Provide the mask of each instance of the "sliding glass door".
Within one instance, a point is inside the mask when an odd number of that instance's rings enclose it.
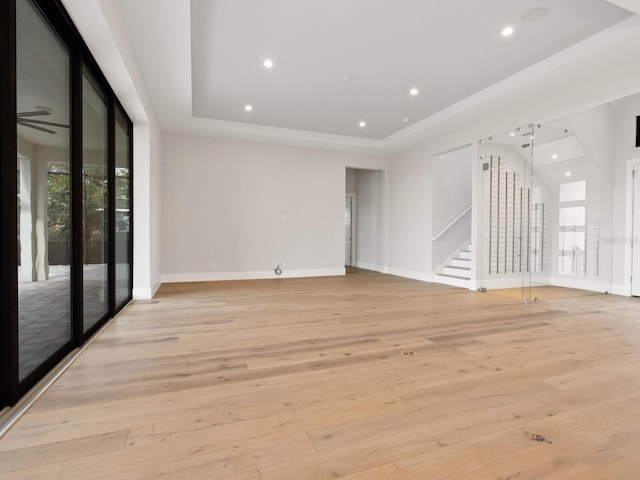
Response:
[[[3,0],[0,4],[0,106],[0,185],[0,314],[0,407],[13,404],[71,351],[81,345],[132,298],[132,124],[58,0]]]
[[[82,200],[83,246],[83,333],[88,330],[109,313],[108,293],[108,234],[109,228],[108,209],[108,107],[106,96],[89,73],[84,71],[82,84],[83,110]]]
[[[29,0],[16,0],[16,46],[17,154],[18,263],[18,333],[19,379],[23,380],[53,354],[71,341],[71,193],[70,176],[71,154],[70,121],[70,51]]]
[[[116,307],[120,307],[130,299],[132,288],[132,271],[131,266],[132,246],[131,225],[132,221],[131,198],[131,171],[130,132],[128,123],[120,109],[116,109],[115,136],[115,263],[116,267],[115,286]]]

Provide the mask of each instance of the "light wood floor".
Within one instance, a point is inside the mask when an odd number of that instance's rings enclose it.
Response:
[[[99,479],[346,480],[529,480],[533,479],[618,480],[640,479],[640,300],[606,295],[559,297],[529,305],[510,297],[469,291],[356,270],[347,277],[170,285],[163,286],[154,301],[132,303],[0,442],[0,479]],[[401,351],[414,351],[416,356],[402,356]]]

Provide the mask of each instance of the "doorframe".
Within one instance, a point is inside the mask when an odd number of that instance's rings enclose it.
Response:
[[[351,198],[351,252],[350,265],[346,265],[344,266],[356,267],[357,265],[356,255],[357,251],[356,246],[356,235],[357,231],[356,224],[356,194],[352,193],[346,193],[344,198]]]
[[[627,160],[626,185],[625,225],[624,252],[624,273],[623,292],[614,292],[627,296],[631,296],[632,290],[633,260],[633,250],[632,246],[635,235],[639,239],[635,247],[640,248],[640,231],[634,233],[633,216],[634,190],[634,179],[633,175],[634,167],[639,166],[638,171],[640,171],[640,157]],[[638,281],[640,281],[640,272],[635,272]]]

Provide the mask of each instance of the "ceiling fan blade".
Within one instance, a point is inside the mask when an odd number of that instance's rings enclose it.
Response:
[[[26,117],[35,116],[50,115],[51,113],[47,111],[41,110],[37,111],[25,112],[21,112],[17,113],[17,117]]]
[[[58,123],[45,121],[32,119],[19,119],[23,122],[27,122],[33,124],[39,124],[53,126],[64,128],[69,128],[69,125]]]
[[[18,119],[17,124],[37,130],[52,134],[53,134],[57,133],[54,131],[49,129],[36,126],[22,120]]]

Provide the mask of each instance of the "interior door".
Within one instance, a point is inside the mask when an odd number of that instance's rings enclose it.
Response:
[[[633,240],[632,247],[632,296],[640,296],[640,163],[634,165],[633,174],[633,227],[632,234]]]

